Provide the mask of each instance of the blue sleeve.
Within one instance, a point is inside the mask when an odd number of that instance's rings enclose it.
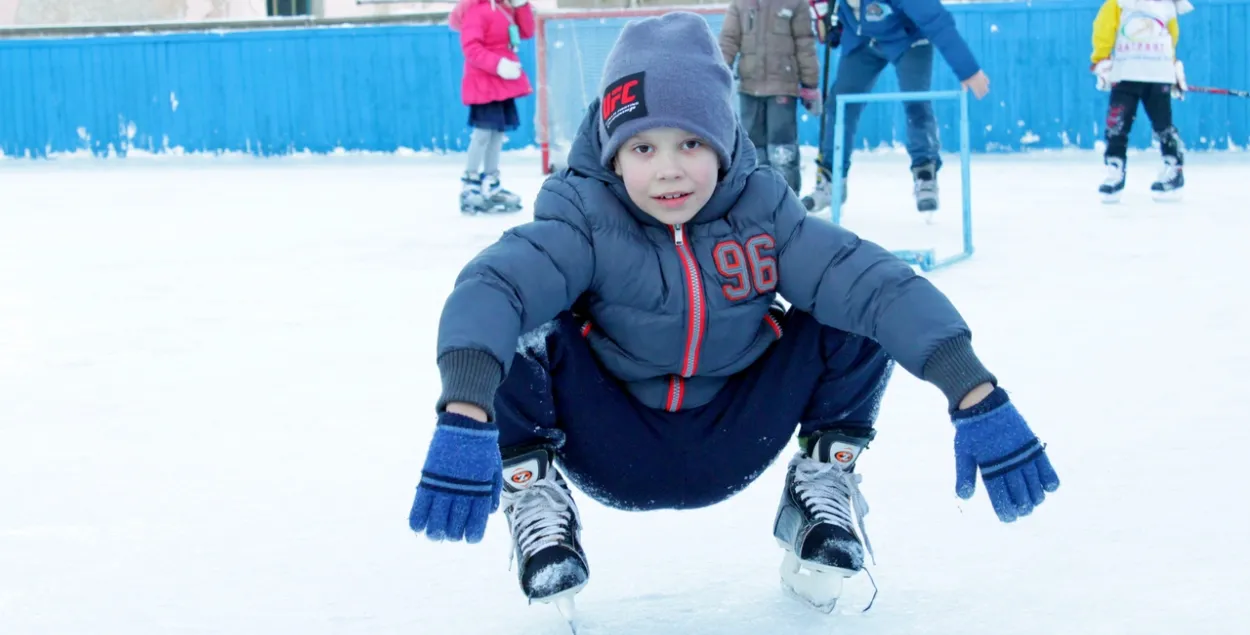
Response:
[[[467,264],[461,272],[443,309],[438,332],[438,358],[452,351],[468,349],[486,352],[499,362],[506,376],[516,350],[519,337],[549,321],[571,306],[590,286],[595,268],[589,224],[581,210],[580,199],[570,185],[554,178],[545,183],[534,204],[535,220],[511,229]]]
[[[897,0],[899,8],[918,28],[942,55],[960,81],[966,80],[976,74],[980,69],[978,62],[956,27],[953,16],[938,0]]]
[[[926,279],[916,274],[912,267],[883,248],[825,220],[808,216],[795,196],[784,196],[775,217],[778,244],[779,293],[796,308],[811,313],[821,324],[873,339],[907,371],[925,380],[924,368],[933,354],[942,344],[959,337],[971,338],[970,329],[949,300]]]

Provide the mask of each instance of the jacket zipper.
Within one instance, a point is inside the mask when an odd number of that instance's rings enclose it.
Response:
[[[677,224],[672,226],[672,231],[676,249],[686,275],[687,302],[689,310],[683,359],[680,374],[671,376],[666,409],[675,412],[679,410],[684,397],[684,378],[693,376],[697,370],[701,345],[707,321],[706,309],[703,298],[700,270],[690,247],[685,241],[683,225]]]

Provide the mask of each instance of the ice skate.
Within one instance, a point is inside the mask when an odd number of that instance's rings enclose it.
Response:
[[[1119,201],[1126,180],[1125,163],[1123,159],[1113,157],[1105,159],[1106,169],[1106,178],[1098,188],[1104,203],[1115,203]]]
[[[1151,185],[1152,197],[1157,201],[1175,201],[1181,198],[1184,182],[1183,167],[1178,157],[1164,157],[1164,165],[1159,174],[1156,181]]]
[[[782,587],[787,593],[826,614],[833,611],[842,592],[843,582],[863,569],[865,547],[872,553],[863,525],[869,507],[857,487],[861,476],[853,472],[855,461],[874,435],[872,431],[828,430],[809,439],[808,449],[797,453],[789,464],[783,493],[774,524],[774,536],[785,552],[781,568]]]
[[[937,163],[930,162],[912,168],[914,184],[914,194],[918,211],[927,215],[926,220],[932,221],[932,215],[939,209],[939,196],[937,176]]]
[[[518,579],[522,590],[529,602],[553,603],[576,633],[577,626],[574,597],[588,582],[589,572],[585,555],[580,544],[580,518],[569,488],[552,464],[550,451],[540,448],[504,459],[503,472],[504,489],[501,502],[512,535],[513,557],[518,563]]]
[[[466,173],[462,176],[462,189],[460,195],[460,210],[462,214],[470,215],[498,213],[508,211],[504,205],[491,201],[484,195],[482,187],[482,178],[478,175]]]
[[[498,171],[482,174],[481,181],[482,193],[485,199],[504,212],[515,212],[523,208],[522,201],[520,196],[502,187]]]
[[[809,213],[817,213],[831,206],[832,198],[832,190],[830,174],[822,168],[818,168],[816,184],[812,193],[801,198],[801,202]],[[845,204],[847,197],[847,178],[842,179],[841,203]]]

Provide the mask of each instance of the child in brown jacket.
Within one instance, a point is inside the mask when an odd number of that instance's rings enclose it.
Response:
[[[741,121],[756,149],[759,163],[772,166],[781,172],[790,188],[798,194],[801,185],[797,123],[797,102],[801,100],[809,113],[818,117],[822,110],[814,23],[807,0],[731,0],[719,36],[719,45],[726,62],[732,69],[737,58]]]

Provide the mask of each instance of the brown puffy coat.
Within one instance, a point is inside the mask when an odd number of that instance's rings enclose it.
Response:
[[[731,66],[738,57],[738,75],[740,79],[739,92],[757,96],[789,95],[797,97],[800,85],[817,88],[819,79],[814,23],[807,0],[731,0],[719,35],[719,44],[727,64]]]

